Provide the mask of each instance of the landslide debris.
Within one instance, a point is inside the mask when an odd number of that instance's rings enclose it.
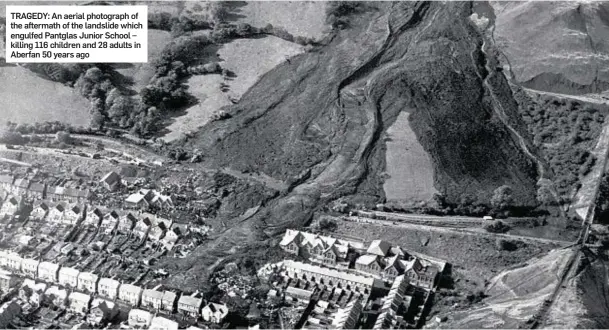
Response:
[[[597,93],[609,89],[609,7],[609,3],[603,2],[577,1],[544,2],[534,1],[512,2],[490,1],[491,6],[494,10],[495,22],[495,35],[496,44],[507,57],[505,64],[510,66],[515,80],[527,87],[539,90],[571,94]]]
[[[292,59],[269,72],[245,94],[240,102],[228,109],[233,118],[208,124],[187,144],[205,151],[207,166],[259,171],[280,180],[291,181],[310,171],[307,179],[270,207],[265,225],[279,229],[304,224],[308,219],[305,204],[318,205],[324,201],[355,193],[379,200],[383,199],[380,173],[384,164],[384,144],[379,138],[405,106],[414,110],[410,117],[412,127],[422,145],[433,158],[436,188],[450,201],[458,202],[463,194],[468,194],[486,203],[497,187],[507,184],[514,188],[514,200],[520,205],[530,205],[534,200],[535,184],[537,177],[536,166],[495,113],[487,89],[483,84],[485,55],[480,51],[483,40],[473,24],[468,20],[471,10],[469,3],[368,3],[366,12],[351,20],[351,27],[337,33],[328,45]],[[512,99],[508,84],[502,76],[493,78],[494,91],[510,119],[518,120],[516,103]]]

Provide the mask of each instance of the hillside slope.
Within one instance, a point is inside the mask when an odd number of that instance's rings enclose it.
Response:
[[[608,2],[575,1],[547,2],[532,1],[516,2],[491,1],[495,17],[495,37],[496,43],[507,57],[516,80],[531,88],[540,90],[574,94],[592,93],[609,90],[609,6]]]
[[[273,206],[265,224],[276,229],[302,224],[307,217],[307,205],[315,206],[324,201],[354,193],[378,201],[384,200],[381,173],[384,168],[384,145],[380,137],[404,108],[414,109],[410,117],[410,123],[420,143],[433,160],[435,188],[453,202],[459,202],[464,194],[487,203],[494,189],[505,184],[512,185],[516,202],[524,206],[533,202],[537,175],[535,166],[505,125],[496,115],[486,87],[482,80],[485,76],[484,57],[480,50],[483,40],[467,18],[471,13],[470,3],[409,3],[369,3],[367,11],[359,16],[351,28],[341,31],[326,47],[299,56],[269,72],[243,96],[241,102],[229,109],[233,116],[229,120],[211,123],[201,129],[196,137],[187,142],[189,146],[203,150],[206,156],[205,166],[228,167],[244,171],[259,171],[278,179],[294,183],[292,192]],[[496,75],[490,82],[508,116],[517,120],[516,107],[505,79]]]

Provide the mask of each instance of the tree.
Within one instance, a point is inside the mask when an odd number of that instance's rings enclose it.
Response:
[[[492,207],[499,211],[503,211],[507,209],[512,206],[513,201],[512,192],[513,192],[511,187],[507,185],[503,185],[494,190],[493,195],[491,199],[491,203]]]
[[[70,133],[69,133],[65,131],[60,131],[56,133],[56,137],[55,138],[56,142],[66,144],[71,144],[72,140]]]
[[[516,243],[510,240],[503,238],[497,238],[496,241],[496,246],[497,250],[502,251],[513,251],[517,249],[518,247]]]
[[[324,218],[325,219],[321,219],[319,223],[319,229],[323,231],[327,231],[332,232],[336,230],[338,226],[336,222],[332,220]]]
[[[495,220],[490,223],[485,223],[484,228],[487,232],[496,233],[503,233],[507,232],[510,228],[510,227],[500,220]]]
[[[4,129],[0,134],[0,142],[8,144],[14,144],[18,145],[25,144],[27,141],[20,133]]]

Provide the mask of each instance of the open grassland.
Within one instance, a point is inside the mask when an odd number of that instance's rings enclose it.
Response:
[[[238,39],[224,45],[218,51],[218,58],[222,67],[233,72],[235,76],[231,78],[224,78],[220,75],[206,75],[190,77],[187,82],[189,92],[198,100],[197,104],[185,110],[185,114],[175,118],[173,123],[167,127],[168,133],[163,137],[168,142],[180,137],[183,133],[193,130],[206,124],[214,112],[227,105],[231,104],[229,98],[237,100],[267,72],[287,59],[303,52],[303,47],[273,36],[268,36],[263,38],[251,39]],[[226,86],[226,92],[222,91],[222,83]]]
[[[49,121],[59,121],[78,126],[86,126],[90,123],[89,102],[76,91],[59,83],[43,79],[25,68],[14,66],[0,67],[0,109],[2,120],[20,123],[29,123]]]
[[[238,22],[244,22],[256,27],[263,27],[270,23],[276,27],[282,27],[295,36],[299,36],[317,38],[321,38],[328,27],[325,22],[325,11],[326,3],[322,1],[251,1],[240,7],[233,9],[234,15],[238,20]]]
[[[387,201],[431,200],[433,196],[438,191],[434,188],[433,165],[429,156],[418,141],[416,136],[409,124],[409,112],[402,111],[398,116],[395,122],[391,125],[387,131],[386,170],[388,177],[385,181],[383,186]]]
[[[232,80],[226,82],[230,89],[229,94],[230,96],[238,99],[252,86],[259,80],[261,76],[279,64],[294,56],[303,52],[303,47],[294,43],[272,36],[254,39],[237,39],[225,45],[218,52],[221,62],[222,67],[234,72],[237,77]]]
[[[223,81],[222,75],[199,75],[190,77],[187,82],[191,95],[198,100],[197,104],[187,109],[184,115],[175,118],[172,124],[167,127],[168,133],[163,137],[167,141],[171,141],[177,139],[184,133],[194,130],[208,122],[214,111],[230,104],[228,98],[220,89],[220,85]]]

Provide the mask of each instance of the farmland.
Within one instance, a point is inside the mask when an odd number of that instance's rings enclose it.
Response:
[[[57,120],[77,126],[87,126],[90,120],[89,107],[89,102],[76,91],[71,88],[58,83],[43,79],[25,68],[17,66],[6,66],[0,68],[0,107],[2,111],[4,121],[10,121],[20,123],[31,123]]]
[[[163,137],[167,141],[173,141],[184,133],[195,129],[206,124],[213,113],[224,106],[231,104],[229,98],[237,100],[267,72],[290,57],[294,56],[302,52],[303,47],[273,36],[268,36],[263,38],[251,39],[238,39],[222,46],[217,53],[222,67],[233,72],[235,76],[227,79],[218,74],[214,75],[191,76],[187,82],[189,92],[198,100],[197,104],[185,110],[185,114],[175,118],[173,123],[167,127],[168,133]],[[222,92],[222,84],[226,85],[226,92]]]
[[[325,22],[325,9],[326,5],[324,2],[310,1],[290,1],[280,2],[255,1],[248,2],[242,7],[234,9],[238,22],[248,23],[253,26],[260,27],[270,24],[276,27],[282,27],[295,36],[299,36],[317,38],[321,38],[328,28]]]

